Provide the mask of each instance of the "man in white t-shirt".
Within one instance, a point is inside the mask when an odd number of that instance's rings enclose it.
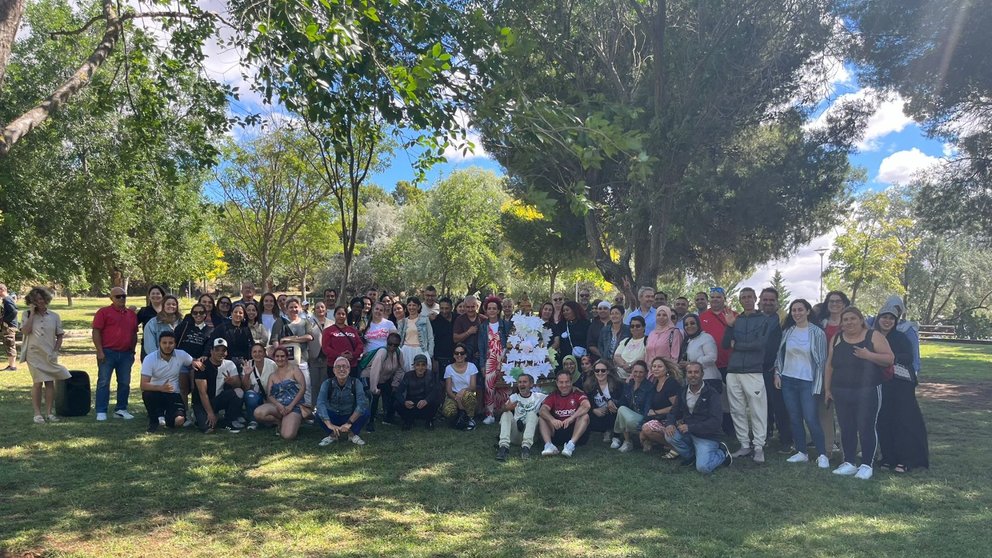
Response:
[[[180,393],[180,378],[184,373],[188,375],[190,368],[200,370],[203,363],[197,362],[185,351],[176,348],[176,338],[174,332],[166,331],[160,334],[158,345],[159,349],[147,355],[141,366],[141,380],[142,398],[146,408],[149,422],[147,432],[155,432],[162,423],[171,428],[184,426],[187,412],[185,402]]]
[[[517,381],[518,392],[510,395],[509,401],[505,404],[500,420],[500,430],[499,445],[496,457],[497,461],[505,461],[509,452],[510,443],[517,443],[521,445],[521,459],[528,459],[530,455],[530,449],[533,444],[535,432],[540,421],[539,416],[540,407],[546,396],[543,392],[533,390],[534,380],[532,376],[526,373],[520,375]]]
[[[430,320],[434,320],[440,312],[437,290],[432,284],[424,289],[424,300],[422,303],[422,308],[421,313],[427,315]]]

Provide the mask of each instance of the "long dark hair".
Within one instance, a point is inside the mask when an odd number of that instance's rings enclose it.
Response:
[[[788,311],[785,320],[784,319],[782,330],[784,331],[796,325],[791,313],[792,307],[796,304],[802,304],[808,312],[810,323],[813,323],[815,316],[814,317],[811,304],[805,299],[796,299],[791,301],[788,307]]]
[[[575,321],[581,321],[587,319],[587,316],[584,308],[578,303],[574,301],[565,301],[563,305],[565,307],[567,307],[572,311]]]
[[[832,290],[827,293],[822,304],[821,314],[816,317],[816,321],[821,322],[829,318],[830,316],[829,306],[828,302],[831,296],[839,296],[842,300],[844,309],[850,306],[851,302],[848,296],[844,292],[837,290]]]

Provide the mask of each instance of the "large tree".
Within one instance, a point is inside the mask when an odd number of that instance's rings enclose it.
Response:
[[[497,3],[493,16],[507,37],[498,82],[474,113],[487,149],[508,169],[543,211],[565,210],[583,219],[590,254],[605,278],[631,295],[636,285],[653,285],[659,273],[690,269],[699,261],[725,259],[738,268],[788,253],[836,221],[850,175],[847,155],[867,113],[863,106],[849,106],[820,131],[805,130],[816,79],[824,57],[837,43],[830,2],[725,1],[607,0],[559,2],[518,0]]]
[[[907,101],[905,111],[922,125],[930,136],[952,143],[958,149],[946,165],[923,176],[917,202],[921,219],[929,228],[940,231],[978,232],[992,239],[992,57],[987,56],[992,49],[992,0],[844,0],[844,16],[858,39],[852,43],[854,58],[863,64],[861,78],[874,87],[899,92]]]

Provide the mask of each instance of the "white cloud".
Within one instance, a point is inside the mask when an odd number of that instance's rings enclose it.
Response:
[[[455,121],[463,129],[467,130],[465,141],[459,138],[451,138],[452,144],[445,149],[443,154],[449,163],[458,163],[478,159],[489,159],[490,157],[483,147],[479,133],[470,129],[470,119],[467,113],[459,109],[456,113]]]
[[[740,284],[753,287],[757,290],[769,285],[776,269],[781,272],[786,286],[791,291],[791,299],[803,298],[815,305],[820,299],[820,271],[821,259],[816,250],[822,248],[831,249],[838,233],[835,229],[821,236],[815,238],[808,244],[799,248],[794,255],[780,260],[772,260],[759,267],[754,274]],[[829,263],[829,251],[824,253],[823,262],[824,270]],[[780,303],[784,306],[788,301],[781,299]]]
[[[898,151],[882,160],[879,167],[879,171],[876,181],[881,183],[902,185],[910,183],[915,175],[921,171],[936,165],[941,164],[944,160],[940,158],[927,155],[915,147],[909,150]]]
[[[902,111],[906,101],[899,95],[891,96],[885,96],[873,89],[866,87],[854,92],[841,95],[836,98],[833,103],[816,118],[807,125],[807,129],[816,129],[824,127],[828,117],[846,103],[859,102],[866,100],[875,103],[875,111],[867,120],[864,136],[856,146],[862,152],[879,150],[882,144],[880,140],[890,134],[900,132],[915,122]]]

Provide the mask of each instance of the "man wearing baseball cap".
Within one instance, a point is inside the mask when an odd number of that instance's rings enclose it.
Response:
[[[226,359],[228,344],[224,338],[218,338],[213,341],[209,356],[201,359],[203,363],[202,369],[195,371],[194,379],[196,388],[193,392],[193,409],[198,428],[205,433],[211,433],[217,428],[223,428],[232,433],[238,433],[245,426],[240,413],[242,406],[242,395],[247,387],[241,373],[232,361]],[[216,413],[224,410],[224,417],[222,422]]]

